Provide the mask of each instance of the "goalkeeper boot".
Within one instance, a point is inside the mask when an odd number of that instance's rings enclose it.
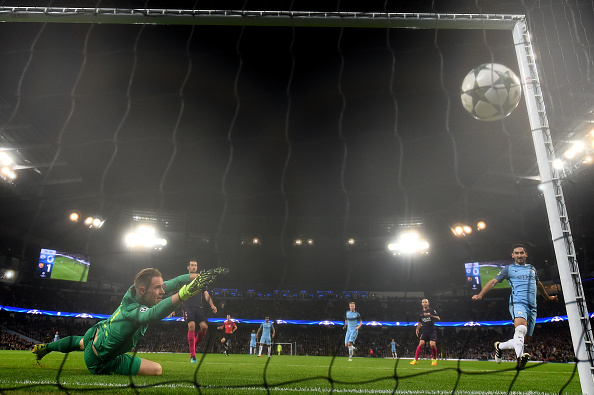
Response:
[[[500,364],[502,361],[503,353],[501,349],[499,347],[500,342],[496,342],[494,343],[495,351],[495,359],[496,363]]]
[[[417,365],[418,363],[418,361],[414,359],[409,363],[412,365]]]
[[[36,360],[39,361],[46,355],[50,352],[46,349],[46,344],[40,343],[39,344],[35,344],[33,349],[32,351],[36,356]]]
[[[432,366],[436,366],[437,364],[437,360],[436,359],[432,359],[432,363],[431,364]]]
[[[517,365],[517,369],[520,370],[524,370],[525,367],[530,358],[530,355],[527,353],[523,353],[518,359]]]

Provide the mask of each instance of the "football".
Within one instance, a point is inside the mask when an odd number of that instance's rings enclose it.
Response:
[[[487,63],[479,66],[470,71],[463,80],[460,93],[463,107],[476,119],[486,121],[493,121],[502,119],[506,117],[518,106],[521,96],[521,84],[519,79],[515,73],[507,67],[503,65],[495,63]]]

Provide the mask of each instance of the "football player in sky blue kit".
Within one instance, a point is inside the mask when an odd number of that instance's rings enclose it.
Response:
[[[397,358],[397,353],[396,348],[397,342],[396,344],[395,339],[392,339],[390,344],[391,348],[391,350],[392,358],[395,359]]]
[[[268,356],[270,359],[271,355],[272,343],[272,339],[275,335],[275,330],[272,322],[269,322],[269,317],[265,317],[265,321],[259,328],[257,333],[257,337],[262,333],[260,340],[260,345],[259,350],[258,357],[260,357],[262,353],[263,345],[267,345]]]
[[[355,311],[355,302],[349,302],[349,311],[346,312],[345,320],[345,324],[344,328],[347,329],[345,337],[345,347],[348,347],[349,357],[349,361],[352,361],[353,353],[356,348],[354,345],[360,328],[363,324],[359,313]]]
[[[250,339],[250,355],[255,355],[256,353],[257,335],[255,330],[252,330],[251,336]]]
[[[504,267],[498,275],[486,284],[479,294],[473,296],[472,299],[479,300],[497,284],[505,279],[509,282],[512,289],[509,301],[509,309],[515,328],[514,336],[506,342],[495,342],[495,361],[499,364],[502,360],[502,350],[514,349],[517,357],[517,368],[520,370],[524,369],[530,357],[528,353],[524,353],[524,344],[532,335],[534,329],[537,312],[536,292],[540,293],[548,301],[558,301],[558,296],[549,296],[542,284],[539,280],[534,267],[526,262],[528,256],[525,246],[521,244],[514,244],[512,248],[512,256],[514,263]]]

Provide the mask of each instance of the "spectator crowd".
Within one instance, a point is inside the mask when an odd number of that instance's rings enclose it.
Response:
[[[216,317],[221,318],[229,314],[239,321],[232,349],[233,353],[249,353],[250,332],[260,325],[243,323],[240,320],[257,320],[269,316],[274,320],[292,319],[296,320],[343,321],[349,300],[335,299],[308,299],[228,297],[214,300],[218,307]],[[64,290],[51,290],[17,286],[0,286],[0,305],[42,310],[64,311],[94,314],[111,314],[120,303],[121,296],[114,293]],[[56,332],[62,336],[81,335],[97,320],[80,318],[70,318],[0,311],[0,349],[30,349],[34,342],[51,342]],[[512,326],[485,327],[475,326],[440,327],[438,331],[438,350],[440,358],[463,359],[492,359],[494,341],[512,335]],[[293,343],[293,352],[299,355],[345,355],[343,325],[294,325],[277,323],[275,343]],[[413,357],[418,341],[412,326],[363,326],[357,341],[357,356],[390,357],[390,340],[396,338],[398,357]],[[487,320],[509,321],[506,298],[496,298],[474,303],[470,298],[446,299],[437,298],[431,303],[444,321],[473,322]],[[569,329],[565,321],[543,324],[538,324],[533,337],[526,347],[534,361],[569,362],[574,358]],[[369,298],[355,301],[364,321],[415,322],[421,308],[419,299],[393,298]],[[182,321],[168,321],[154,324],[137,346],[137,351],[156,352],[187,352],[187,325]],[[199,352],[217,352],[223,334],[211,323],[207,340],[200,345]],[[564,303],[544,303],[540,300],[539,317],[565,315]],[[288,353],[291,348],[283,346],[283,353]],[[181,316],[181,311],[176,311],[175,316]]]

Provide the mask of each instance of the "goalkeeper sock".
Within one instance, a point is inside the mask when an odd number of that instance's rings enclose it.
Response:
[[[54,351],[58,351],[64,353],[68,353],[74,351],[81,351],[80,346],[80,341],[84,338],[81,336],[69,336],[54,342],[47,344],[46,349],[49,352]]]
[[[422,346],[419,344],[415,352],[415,360],[419,360],[418,359],[422,351]]]
[[[523,354],[524,350],[524,338],[526,334],[528,328],[524,325],[518,325],[515,330],[514,337],[514,342],[515,340],[514,346],[517,357],[518,358]]]
[[[196,356],[195,350],[196,346],[195,339],[195,331],[188,331],[187,337],[190,351],[191,358]]]
[[[431,347],[432,359],[437,359],[437,347]]]

